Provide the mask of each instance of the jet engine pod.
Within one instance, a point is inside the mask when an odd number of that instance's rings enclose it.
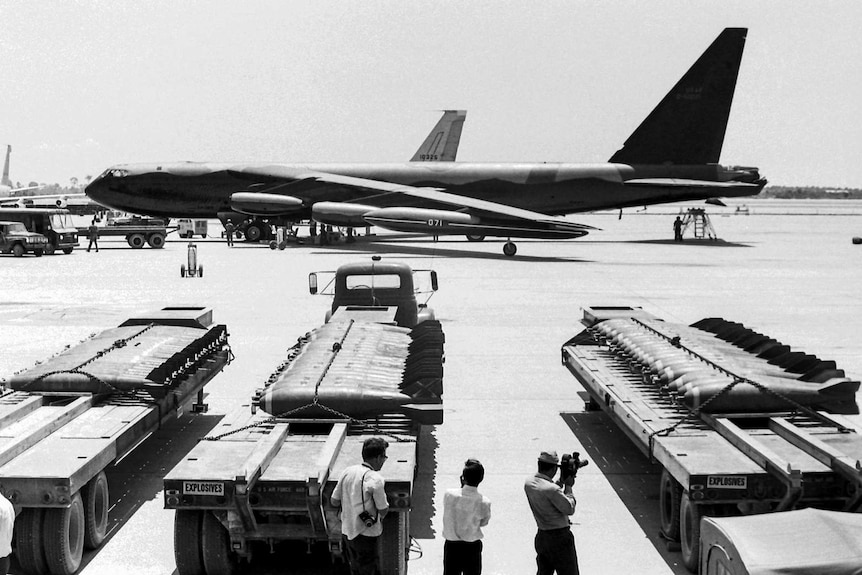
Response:
[[[364,215],[377,209],[379,209],[374,206],[352,203],[330,202],[317,202],[312,207],[312,218],[316,221],[328,225],[358,227],[362,227],[366,226],[368,222],[363,218]]]
[[[414,232],[439,235],[444,234],[458,234],[471,233],[470,228],[480,223],[479,218],[468,214],[446,210],[402,207],[387,207],[374,210],[365,214],[364,218],[365,222],[386,229],[403,232]]]
[[[293,196],[256,192],[238,192],[231,195],[230,200],[232,210],[243,214],[257,216],[274,216],[288,214],[300,210],[303,206],[302,200]]]

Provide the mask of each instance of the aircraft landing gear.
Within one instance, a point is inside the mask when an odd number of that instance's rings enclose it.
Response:
[[[515,243],[514,243],[509,240],[503,245],[503,252],[505,256],[511,257],[515,255],[517,251],[517,247]]]

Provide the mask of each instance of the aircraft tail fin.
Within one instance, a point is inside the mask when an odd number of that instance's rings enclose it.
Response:
[[[445,110],[443,115],[428,135],[420,147],[409,161],[455,161],[460,140],[463,124],[466,117],[466,111],[460,110]]]
[[[641,164],[673,164],[694,165],[718,163],[736,84],[747,32],[747,28],[726,28],[707,49],[625,142],[623,147],[610,158],[610,163]]]
[[[2,181],[0,181],[1,185],[12,187],[11,181],[9,177],[10,160],[11,150],[11,145],[7,145],[7,150],[5,158],[5,162],[2,175]]]

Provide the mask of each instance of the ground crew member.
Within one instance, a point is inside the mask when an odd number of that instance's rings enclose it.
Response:
[[[444,496],[443,512],[444,566],[443,575],[480,575],[482,570],[482,542],[483,534],[481,528],[487,525],[490,519],[491,511],[490,500],[478,492],[477,488],[484,477],[484,468],[478,460],[468,459],[465,463],[460,479],[462,487],[447,490]]]
[[[89,243],[88,247],[86,251],[90,252],[91,248],[95,246],[95,251],[98,252],[99,251],[98,242],[97,243],[99,233],[98,228],[96,224],[96,220],[94,218],[88,228],[88,235]]]
[[[0,492],[0,575],[5,575],[9,572],[12,549],[11,545],[13,536],[13,531],[15,519],[15,510],[12,503]]]
[[[225,226],[227,246],[232,247],[234,243],[234,227],[232,223],[228,222]]]
[[[555,451],[543,451],[538,458],[538,473],[527,478],[524,486],[528,502],[537,524],[538,530],[535,540],[536,558],[538,568],[537,575],[551,575],[555,572],[559,575],[578,575],[579,571],[574,540],[570,527],[569,516],[574,514],[576,502],[572,492],[574,476],[569,477],[562,486],[552,480],[557,472],[560,459]]]
[[[377,549],[377,541],[383,530],[382,521],[389,509],[388,503],[384,489],[385,482],[382,476],[378,473],[387,459],[386,452],[389,443],[381,437],[373,437],[365,440],[362,449],[363,463],[346,468],[336,485],[331,497],[331,505],[341,508],[342,541],[345,547],[351,575],[377,575],[380,570]]]
[[[673,225],[674,231],[674,241],[683,241],[682,232],[683,224],[681,219],[678,215],[675,220]]]

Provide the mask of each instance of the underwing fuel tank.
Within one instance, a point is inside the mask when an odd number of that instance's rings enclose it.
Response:
[[[472,215],[456,211],[419,208],[395,207],[385,207],[366,213],[363,219],[369,224],[394,231],[439,235],[480,235],[504,237],[517,237],[543,239],[569,239],[585,236],[592,227],[577,223],[558,220],[534,221],[523,219],[501,220],[488,220]]]
[[[360,227],[364,227],[368,224],[364,218],[365,214],[373,211],[379,208],[373,206],[344,202],[317,202],[312,207],[312,219],[320,223],[328,225]]]

